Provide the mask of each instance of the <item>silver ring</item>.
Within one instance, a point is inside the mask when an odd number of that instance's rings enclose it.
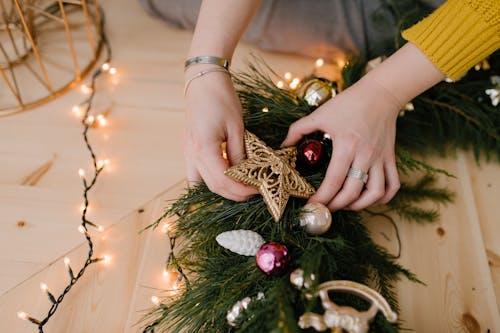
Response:
[[[368,173],[356,168],[352,168],[352,167],[348,169],[347,177],[349,177],[354,178],[359,180],[366,184],[368,179]]]

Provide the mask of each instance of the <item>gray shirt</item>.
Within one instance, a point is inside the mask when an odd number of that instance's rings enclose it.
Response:
[[[397,28],[397,14],[387,5],[391,0],[265,0],[244,36],[244,40],[267,50],[299,54],[315,58],[321,57],[328,58],[336,58],[336,54],[355,54],[373,57],[383,54],[392,46]],[[148,12],[170,24],[185,29],[193,29],[196,22],[201,0],[139,0]],[[416,3],[419,2],[434,8],[438,7],[445,0],[412,0]]]

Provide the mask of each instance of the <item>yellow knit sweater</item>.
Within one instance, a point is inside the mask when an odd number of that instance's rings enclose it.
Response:
[[[500,48],[500,0],[449,0],[427,17],[402,33],[403,38],[413,43],[448,77],[455,80],[461,76],[469,69],[495,51]]]

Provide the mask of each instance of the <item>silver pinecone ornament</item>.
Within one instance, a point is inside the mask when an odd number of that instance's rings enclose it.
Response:
[[[216,238],[217,243],[223,247],[235,253],[246,256],[255,256],[259,249],[265,242],[262,236],[255,232],[250,230],[233,230],[225,232],[218,235]]]

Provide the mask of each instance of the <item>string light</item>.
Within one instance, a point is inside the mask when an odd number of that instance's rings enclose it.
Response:
[[[294,78],[290,84],[289,83],[290,88],[295,89],[297,88],[300,82],[300,79],[298,78]]]
[[[104,263],[102,264],[109,265],[111,262],[111,256],[107,255],[104,255],[101,260]]]
[[[95,153],[88,137],[89,129],[94,126],[97,119],[97,125],[104,126],[108,123],[103,114],[95,116],[90,114],[94,100],[96,80],[102,73],[107,72],[114,76],[117,72],[116,68],[110,66],[111,52],[110,45],[106,35],[102,32],[100,36],[107,55],[104,63],[91,75],[91,79],[89,83],[80,85],[80,90],[83,94],[88,96],[84,102],[78,105],[72,106],[72,111],[82,119],[83,131],[83,139],[86,147],[90,154],[94,166],[92,176],[87,183],[84,169],[78,169],[79,176],[83,179],[83,194],[84,202],[81,206],[81,218],[82,222],[78,228],[81,233],[84,234],[88,245],[88,255],[83,265],[76,274],[74,274],[68,257],[64,257],[63,261],[70,278],[70,282],[66,286],[57,298],[52,295],[45,283],[41,283],[40,287],[48,296],[52,304],[46,316],[40,321],[31,317],[23,311],[18,312],[18,317],[22,319],[30,321],[38,326],[38,333],[44,333],[44,327],[55,313],[66,295],[84,274],[89,265],[101,261],[105,264],[109,264],[112,258],[108,255],[96,258],[94,256],[94,245],[92,238],[87,229],[87,225],[94,226],[100,233],[105,229],[101,226],[93,223],[87,220],[86,215],[90,207],[88,196],[89,191],[95,186],[98,177],[104,165],[108,164],[110,160],[97,161]],[[98,12],[103,18],[104,14],[102,8],[98,7]],[[101,19],[101,27],[100,31],[104,31],[103,22],[105,20]]]
[[[269,108],[268,107],[264,107],[263,109],[262,107],[262,112],[266,112],[265,113],[269,112]]]
[[[23,320],[28,320],[29,316],[26,312],[22,311],[18,311],[17,314],[18,317]]]
[[[41,282],[40,285],[41,290],[46,293],[49,298],[50,302],[51,300],[52,304],[55,304],[56,302],[56,300],[53,295],[48,289],[48,286],[43,282]]]
[[[92,93],[93,89],[89,86],[86,84],[82,84],[80,88],[80,89],[84,95],[90,95]]]
[[[160,303],[160,299],[156,296],[152,296],[151,299],[151,301],[154,305],[159,306],[161,302]]]
[[[87,230],[83,225],[79,225],[78,228],[78,230],[80,233],[88,235],[88,231]]]
[[[82,178],[86,177],[85,176],[85,172],[84,169],[80,168],[78,171],[79,176]]]
[[[282,88],[284,87],[284,82],[280,80],[280,82],[279,80],[276,84],[277,87],[281,89]]]
[[[169,225],[168,223],[164,223],[161,228],[161,232],[167,234],[169,230]]]
[[[290,81],[292,77],[292,74],[290,72],[286,72],[285,74],[284,72],[284,78],[288,81]]]
[[[90,115],[85,119],[85,123],[90,126],[94,123],[95,119],[96,118],[92,115]]]
[[[83,111],[81,107],[82,106],[76,105],[72,107],[72,111],[76,116],[80,118],[82,116],[83,112]]]
[[[99,126],[103,127],[107,125],[107,119],[103,116],[105,115],[99,114],[96,118],[99,125]]]
[[[106,159],[102,160],[98,160],[96,164],[98,169],[101,169],[110,164],[110,160],[109,159]]]
[[[323,66],[324,64],[324,59],[320,58],[316,60],[315,65],[318,68]]]

